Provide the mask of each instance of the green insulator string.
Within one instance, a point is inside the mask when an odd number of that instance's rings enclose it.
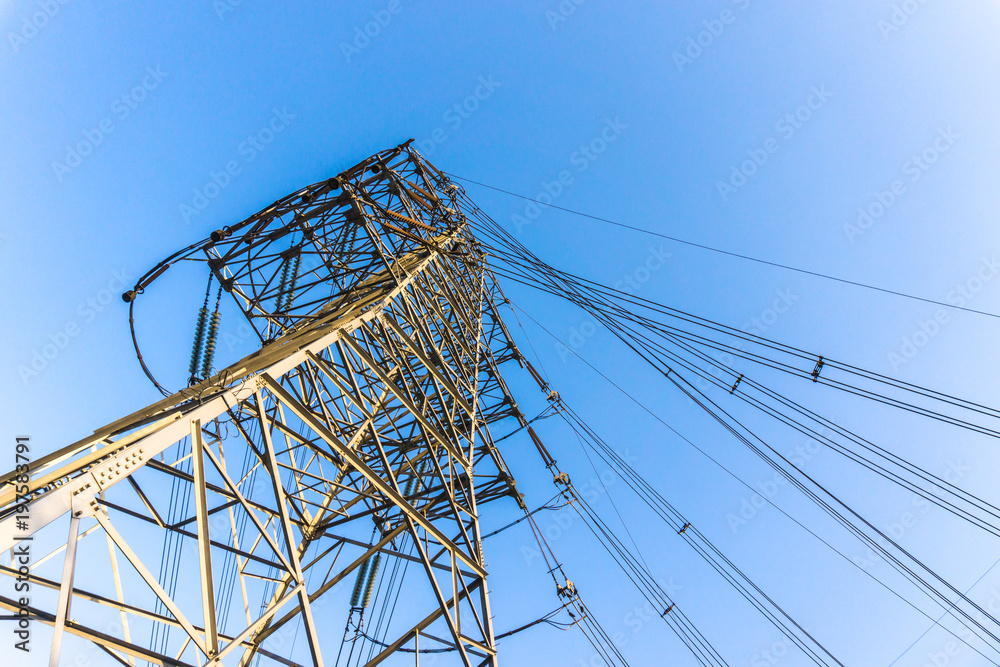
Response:
[[[205,331],[208,315],[208,305],[212,280],[212,276],[210,273],[204,302],[199,312],[196,325],[194,339],[189,367],[189,384],[194,384],[197,380],[197,373],[204,341]]]
[[[361,565],[358,570],[355,583],[350,602],[352,608],[357,608],[364,588],[365,581],[371,560],[370,555]],[[337,484],[342,479],[346,471],[341,471],[337,477]],[[371,542],[374,542],[377,529],[373,528]]]
[[[281,273],[277,290],[277,295],[275,303],[274,312],[277,313],[282,310],[285,297],[289,274],[290,264],[287,260],[283,260]]]
[[[404,497],[410,496],[413,492],[419,478],[426,470],[429,459],[425,458],[419,461],[415,469],[415,475],[408,480],[404,489]]]
[[[288,311],[291,309],[300,269],[301,259],[301,252],[294,257],[289,286],[284,303],[284,310]]]
[[[404,497],[408,497],[412,494],[416,481],[417,477],[413,476],[408,480],[404,489]],[[418,474],[419,474],[419,469],[417,470]]]
[[[214,311],[211,316],[209,323],[202,364],[202,378],[208,378],[210,375],[219,331],[220,315],[219,311],[222,288],[220,284],[217,292],[217,296]]]
[[[356,578],[356,580],[350,601],[351,608],[357,607],[360,600],[362,590],[363,590],[368,569],[369,563],[371,559],[369,558],[360,566]]]
[[[365,608],[369,606],[380,566],[382,554],[377,552],[373,557],[369,557],[359,568],[350,602],[352,608]],[[420,476],[426,470],[427,459],[422,459],[415,468],[416,474],[408,479],[404,487],[404,497],[410,496],[413,492]]]
[[[374,557],[368,575],[368,580],[366,585],[361,603],[361,608],[367,608],[370,603],[372,593],[377,576],[382,556],[382,553],[377,553]]]

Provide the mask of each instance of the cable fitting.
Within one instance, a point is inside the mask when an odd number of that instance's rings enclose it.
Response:
[[[812,381],[815,382],[818,380],[821,371],[825,364],[824,359],[821,355],[817,361],[816,365],[811,373]]]

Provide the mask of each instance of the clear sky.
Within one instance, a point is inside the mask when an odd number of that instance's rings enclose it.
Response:
[[[569,172],[555,203],[707,244],[991,312],[1000,312],[997,157],[1000,153],[1000,2],[960,0],[625,2],[584,1],[269,3],[253,0],[195,0],[151,4],[0,0],[0,274],[4,317],[0,319],[0,452],[9,452],[15,434],[30,434],[41,452],[61,447],[158,398],[133,357],[122,290],[161,258],[289,193],[412,137],[427,159],[447,171],[534,197]],[[633,282],[641,295],[739,328],[756,320],[769,337],[889,375],[996,406],[1000,320],[880,294],[670,244],[549,209],[525,225],[525,202],[468,184],[468,194],[546,261],[606,284]],[[529,338],[552,385],[709,537],[849,665],[960,665],[989,664],[966,647],[945,654],[948,637],[930,624],[771,508],[734,523],[750,494],[527,322],[512,332],[527,351]],[[843,494],[876,525],[887,529],[912,516],[899,540],[964,590],[978,603],[1000,609],[1000,543],[821,450],[804,467]],[[733,666],[807,663],[617,482],[609,490],[655,575],[678,587],[675,598]],[[511,285],[510,298],[682,432],[758,488],[768,489],[769,471],[578,309]],[[799,384],[787,389],[884,446],[997,503],[997,443]],[[633,665],[695,664],[663,624],[634,614],[644,603],[579,523],[542,513],[556,553],[607,630],[622,637],[622,650]],[[531,534],[516,528],[487,542],[496,630],[504,632],[558,606],[540,562],[523,556]],[[140,334],[153,370],[175,388],[182,380],[203,283],[178,275],[140,310]],[[583,636],[540,627],[502,641],[505,664],[595,665]],[[511,437],[503,450],[530,503],[540,504],[556,491],[527,441]],[[851,556],[864,557],[863,549],[786,485],[772,499]],[[579,486],[595,476],[569,430],[550,419],[537,430]],[[544,400],[525,373],[513,366],[505,373],[529,416],[543,408]],[[252,350],[232,317],[223,323],[222,356],[229,361]],[[772,428],[776,448],[792,452],[802,439]],[[513,519],[516,508],[497,505],[486,529]],[[79,649],[94,666],[111,662],[85,645]],[[611,523],[615,510],[604,497],[594,504]],[[25,665],[45,664],[40,651]],[[0,663],[11,644],[1,639]]]

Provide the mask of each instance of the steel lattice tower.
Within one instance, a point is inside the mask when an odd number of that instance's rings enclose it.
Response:
[[[27,495],[18,497],[16,471],[3,476],[0,486],[0,552],[8,553],[30,536],[36,553],[64,562],[61,580],[33,574],[32,618],[54,627],[53,665],[67,633],[88,640],[124,664],[200,665],[332,664],[327,638],[343,631],[324,620],[323,604],[354,585],[352,617],[357,625],[379,567],[405,569],[400,603],[381,651],[362,664],[421,664],[420,650],[441,649],[436,664],[497,665],[479,517],[483,504],[506,497],[525,507],[488,427],[506,416],[523,421],[497,367],[520,358],[496,309],[503,297],[457,203],[457,188],[406,144],[369,158],[333,179],[312,185],[166,259],[123,297],[132,302],[168,267],[182,260],[203,261],[222,290],[230,293],[262,341],[258,352],[31,464]],[[0,605],[13,614],[19,602],[0,596]],[[18,568],[2,563],[2,574],[17,577]]]

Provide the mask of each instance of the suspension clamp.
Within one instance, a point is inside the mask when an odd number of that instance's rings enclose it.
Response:
[[[559,585],[557,583],[557,592],[559,596],[569,598],[577,597],[577,590],[574,583],[566,578],[566,582],[565,586]]]

